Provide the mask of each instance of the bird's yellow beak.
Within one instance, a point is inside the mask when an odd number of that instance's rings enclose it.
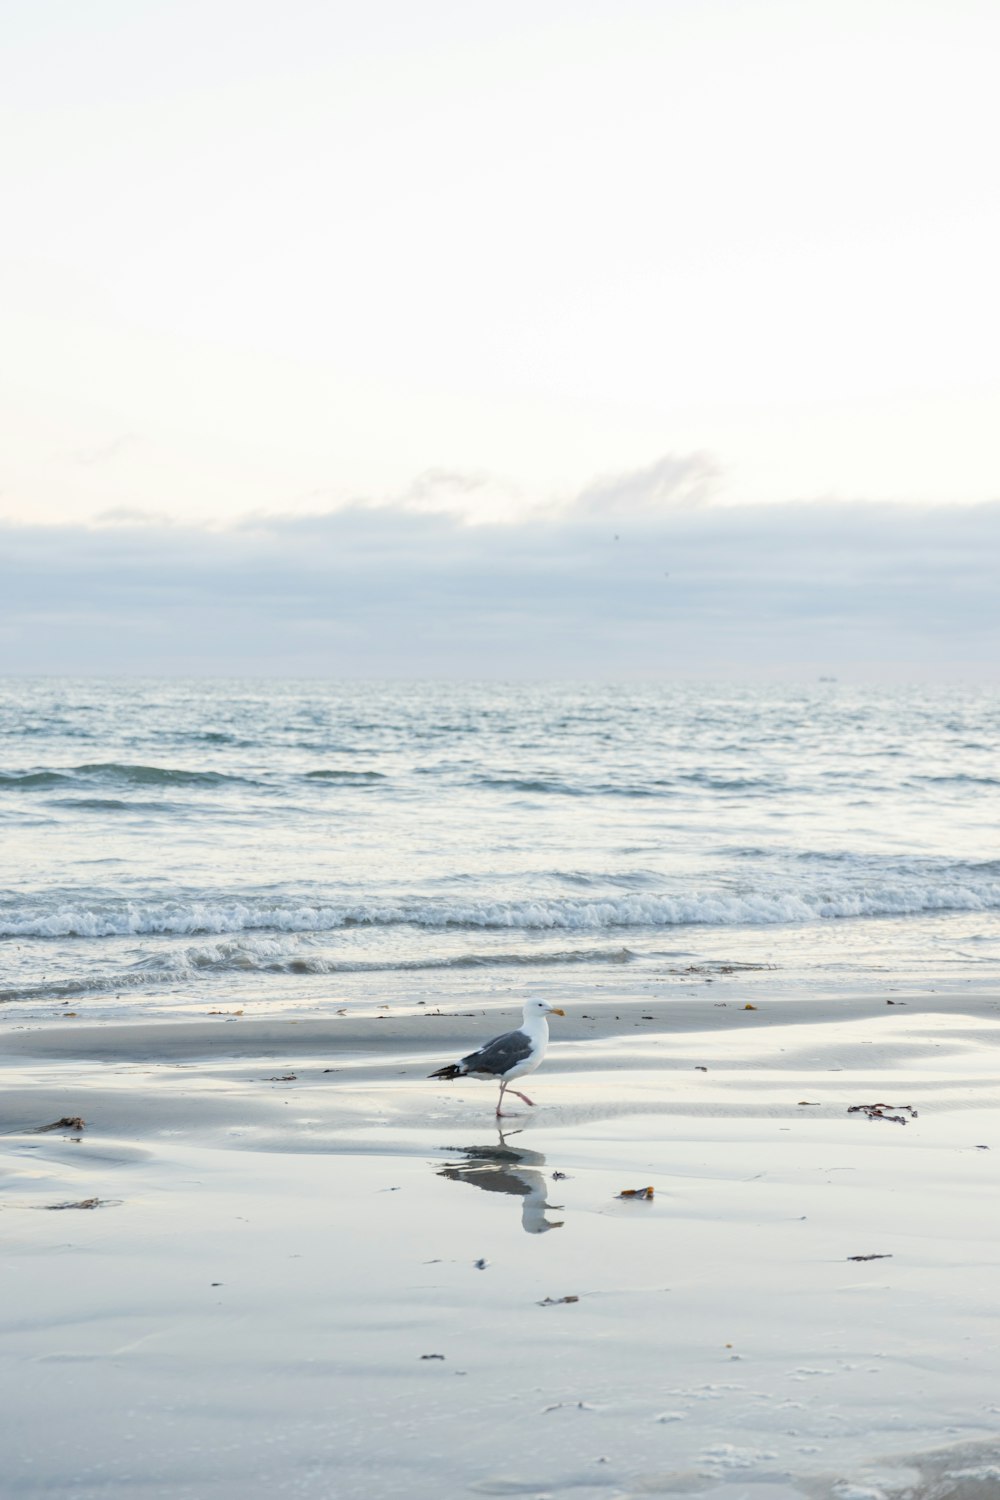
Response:
[[[556,1007],[550,1007],[550,1013],[565,1017],[565,1012],[563,1009]]]

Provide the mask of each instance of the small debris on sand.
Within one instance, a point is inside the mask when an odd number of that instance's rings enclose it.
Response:
[[[293,1081],[297,1081],[297,1075],[290,1073],[285,1075],[275,1075],[264,1081],[277,1081],[282,1082]]]
[[[918,1118],[918,1111],[909,1105],[895,1106],[883,1103],[848,1107],[848,1113],[860,1112],[867,1115],[869,1119],[884,1119],[905,1125],[907,1123],[906,1114],[912,1119]],[[900,1113],[888,1113],[893,1110],[900,1111]]]
[[[487,1268],[489,1264],[488,1260],[485,1257],[477,1259],[474,1263],[474,1267],[481,1270]]]
[[[892,1253],[886,1254],[873,1254],[855,1255],[847,1257],[847,1260],[853,1262],[864,1262],[886,1258],[893,1258]]]
[[[755,1011],[759,1008],[748,1002],[742,1007],[746,1011]]]
[[[44,1205],[45,1210],[56,1211],[72,1209],[90,1210],[105,1206],[112,1206],[112,1200],[103,1200],[97,1197],[81,1200],[48,1205]]]
[[[644,1188],[623,1190],[616,1196],[625,1199],[633,1199],[652,1200],[654,1196],[654,1189],[651,1185]]]
[[[664,972],[676,975],[692,974],[697,975],[704,975],[712,972],[723,975],[730,975],[737,972],[775,970],[778,966],[773,963],[762,963],[740,962],[733,961],[725,963],[691,964],[682,968],[668,967]]]
[[[694,1070],[698,1071],[707,1072],[708,1070],[706,1066],[702,1065],[696,1065]]]
[[[551,1174],[552,1180],[558,1181],[567,1179],[568,1175],[564,1172],[557,1170]],[[984,1147],[978,1149],[989,1149]]]
[[[32,1133],[45,1133],[51,1131],[63,1129],[72,1130],[83,1130],[86,1122],[80,1117],[61,1117],[60,1119],[42,1127],[37,1127]]]
[[[445,1355],[438,1353],[421,1354],[420,1359],[425,1361],[432,1360],[436,1360],[445,1361]]]
[[[536,1304],[543,1307],[564,1304],[576,1303],[580,1300],[578,1295],[568,1295],[556,1298],[547,1297]]]

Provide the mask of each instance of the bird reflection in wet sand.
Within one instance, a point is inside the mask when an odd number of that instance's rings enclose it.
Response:
[[[436,1170],[438,1175],[456,1181],[464,1182],[489,1192],[499,1192],[520,1196],[522,1200],[522,1227],[526,1233],[539,1234],[551,1229],[562,1227],[564,1221],[550,1221],[544,1216],[547,1210],[559,1210],[560,1205],[551,1205],[546,1201],[547,1183],[540,1169],[546,1163],[542,1153],[506,1146],[506,1135],[500,1132],[497,1146],[472,1146],[458,1149],[461,1153],[461,1160],[450,1162]]]

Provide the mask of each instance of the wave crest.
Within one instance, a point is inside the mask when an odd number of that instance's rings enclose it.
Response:
[[[71,999],[79,996],[142,989],[234,973],[301,975],[326,975],[547,966],[602,963],[626,964],[636,957],[627,947],[595,948],[536,953],[472,953],[423,959],[346,960],[326,955],[305,955],[286,952],[276,943],[251,939],[240,943],[227,943],[162,955],[125,971],[0,989],[0,1002]]]
[[[247,784],[248,778],[216,772],[115,762],[98,762],[64,769],[18,773],[0,772],[0,790],[32,790],[99,783],[104,785],[153,787],[158,786],[183,787],[214,787],[234,783]]]
[[[143,902],[112,899],[90,903],[10,907],[0,915],[0,937],[91,938],[138,935],[189,935],[251,932],[318,933],[358,927],[390,928],[604,932],[626,929],[657,929],[691,925],[706,926],[801,924],[819,920],[918,915],[954,911],[1000,910],[1000,880],[979,877],[966,866],[960,873],[929,878],[886,877],[862,883],[799,885],[765,891],[665,893],[627,892],[605,897],[548,897],[514,900],[422,901],[314,904],[289,898]]]

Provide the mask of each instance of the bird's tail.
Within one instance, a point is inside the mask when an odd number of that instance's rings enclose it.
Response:
[[[427,1076],[433,1079],[453,1080],[459,1077],[463,1076],[463,1070],[458,1064],[450,1064]]]

